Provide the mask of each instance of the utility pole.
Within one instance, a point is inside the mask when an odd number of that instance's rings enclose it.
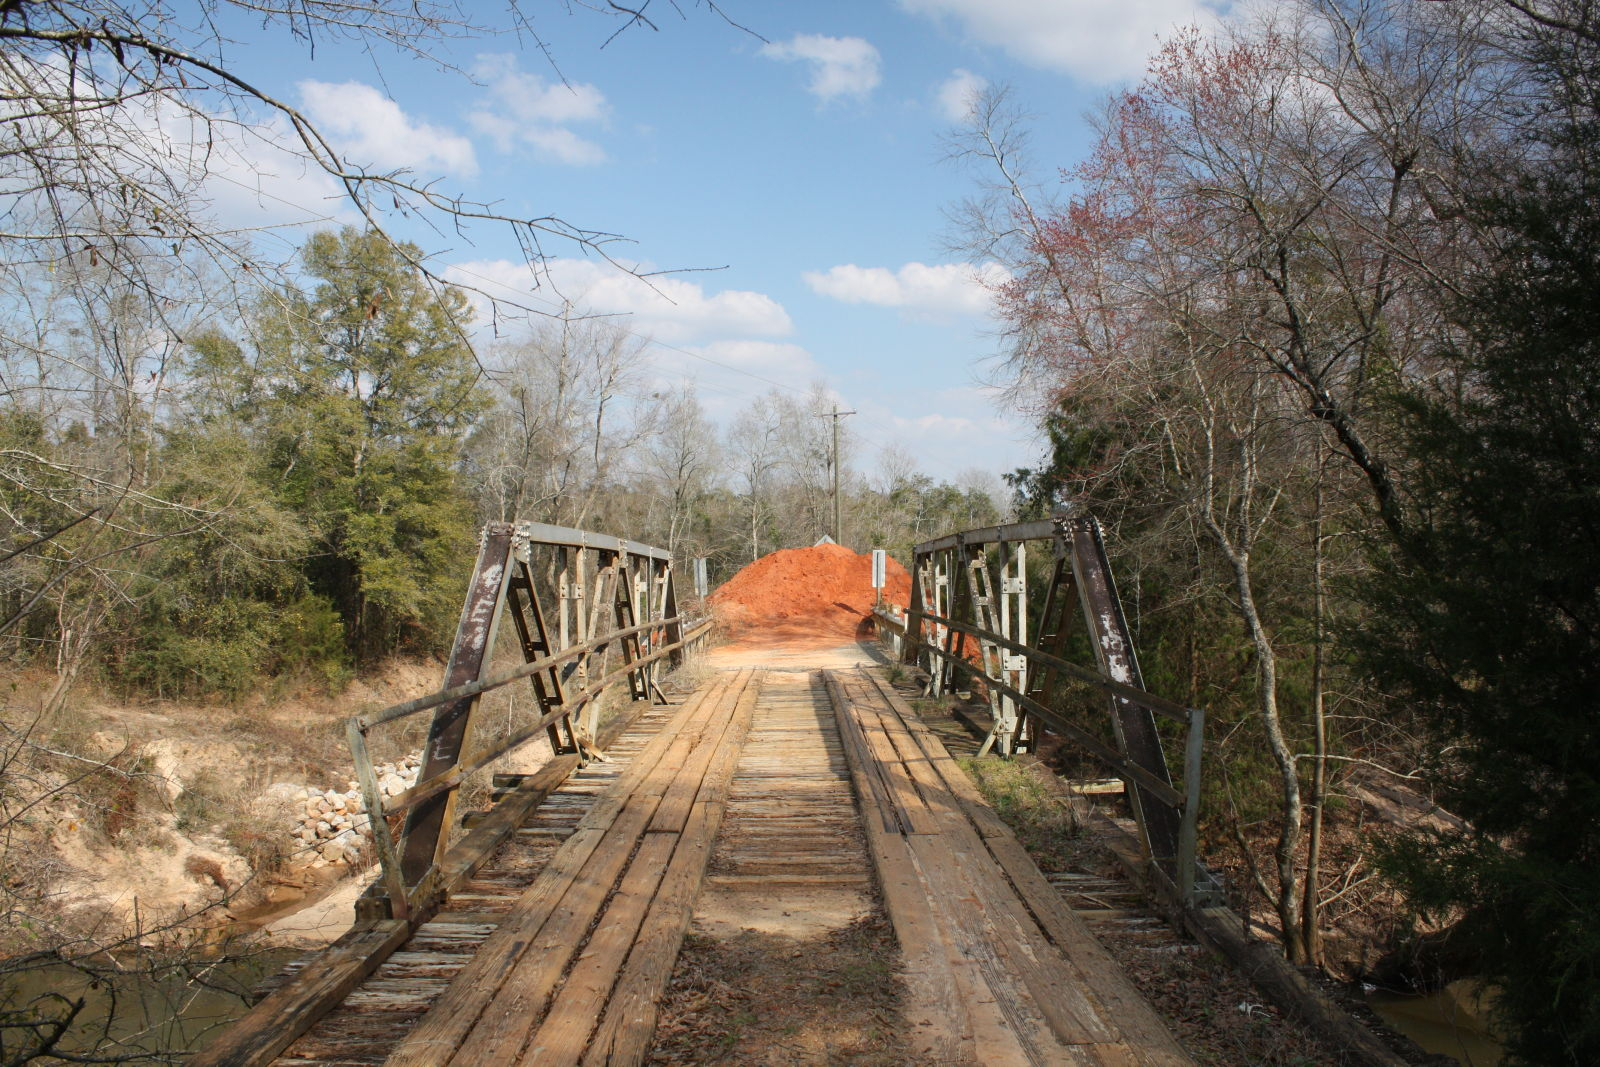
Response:
[[[816,413],[816,417],[828,417],[833,419],[832,436],[833,513],[833,540],[843,546],[840,494],[840,419],[845,416],[855,414],[855,411],[839,411],[835,405],[834,410],[822,413]]]

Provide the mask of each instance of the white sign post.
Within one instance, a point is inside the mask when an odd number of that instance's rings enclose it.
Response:
[[[873,549],[871,555],[871,583],[875,591],[875,604],[882,604],[882,591],[886,583],[886,551],[882,549]]]

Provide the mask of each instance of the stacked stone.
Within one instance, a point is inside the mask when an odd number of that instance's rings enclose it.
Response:
[[[291,832],[298,853],[314,867],[343,863],[357,863],[370,836],[370,821],[358,780],[350,779],[344,792],[332,789],[297,788],[285,797],[295,815],[295,823]],[[384,763],[375,767],[379,786],[386,798],[398,795],[415,783],[420,767],[420,754],[415,753],[396,763]]]

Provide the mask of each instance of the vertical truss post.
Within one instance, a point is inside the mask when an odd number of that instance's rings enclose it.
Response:
[[[443,685],[445,689],[477,680],[487,668],[507,590],[515,529],[510,523],[494,523],[486,527],[472,582],[463,608]],[[417,804],[408,814],[401,844],[401,870],[405,883],[415,887],[437,866],[447,848],[458,790],[453,788]],[[444,704],[436,710],[428,734],[419,780],[424,780],[454,769],[469,739],[477,696]]]
[[[629,557],[624,556],[617,566],[613,592],[615,628],[624,629],[634,627],[639,621],[640,584],[629,563]],[[627,673],[631,700],[649,699],[649,689],[644,667]],[[630,665],[643,656],[640,634],[635,633],[619,640],[624,665]]]
[[[581,645],[589,640],[590,632],[588,612],[585,607],[587,575],[586,570],[588,551],[586,547],[579,546],[573,550],[574,566],[570,592],[571,606],[573,614],[573,644]],[[565,673],[575,681],[577,688],[581,690],[587,687],[588,679],[587,654],[572,663]]]
[[[563,649],[571,646],[575,641],[571,620],[573,615],[571,583],[572,579],[568,547],[563,545],[555,548],[555,580],[558,603],[558,635],[559,647]]]
[[[1068,561],[1069,551],[1065,538],[1058,533],[1052,540],[1053,561],[1050,578],[1038,618],[1036,632],[1039,651],[1065,660],[1068,630],[1077,599],[1074,575]],[[1028,695],[1048,706],[1054,705],[1059,672],[1054,667],[1046,666],[1041,670],[1031,670],[1028,676]],[[1030,735],[1030,746],[1036,746],[1038,738]],[[1038,730],[1038,723],[1029,727],[1031,734]]]
[[[1023,647],[1029,644],[1026,568],[1026,543],[1001,540],[998,544],[999,564],[999,633]],[[1030,746],[1029,722],[1012,696],[1002,694],[999,701],[1000,713],[995,722],[1002,754],[1009,755]],[[1028,661],[1026,655],[1002,648],[997,650],[1002,669],[1001,679],[1018,692],[1027,693]]]
[[[596,549],[597,566],[590,602],[587,633],[591,635],[601,632],[602,612],[610,612],[613,617],[612,630],[624,624],[616,619],[619,572],[624,566],[621,554],[616,550]],[[601,701],[595,699],[589,701],[583,710],[580,734],[591,741],[597,735]],[[589,659],[598,659],[600,675],[604,676],[610,645],[607,641],[579,659],[586,685]]]
[[[516,564],[508,594],[507,605],[517,631],[525,663],[556,652],[538,596],[530,563],[530,548],[526,536],[521,536],[515,545]],[[559,670],[553,667],[529,677],[541,715],[555,710],[566,703]],[[555,755],[578,751],[569,716],[547,726],[547,735]]]
[[[908,639],[902,644],[900,658],[903,663],[916,664],[921,662],[923,655],[921,643],[923,639],[924,616],[927,609],[927,568],[926,557],[920,553],[914,555],[911,573],[911,587],[907,605],[906,632]]]
[[[975,557],[963,542],[958,549],[960,563],[966,574],[966,588],[972,617],[960,621],[975,623],[977,627],[992,633],[1002,633],[994,581],[989,565],[987,550],[981,544]],[[979,755],[985,755],[998,743],[1003,754],[1009,755],[1013,723],[1006,721],[1006,710],[999,693],[991,687],[986,687],[992,722],[991,729],[979,751]],[[1002,649],[990,639],[979,638],[978,643],[983,672],[991,678],[1001,678],[1003,670]]]
[[[676,584],[674,578],[674,569],[670,561],[660,561],[663,582],[660,618],[676,620],[679,614],[676,593]],[[668,623],[665,629],[665,639],[668,644],[678,644],[682,639],[683,630],[681,622],[673,621]],[[674,670],[681,667],[685,660],[685,649],[679,648],[668,655],[668,662]]]
[[[943,651],[945,655],[935,657],[930,672],[930,696],[941,696],[952,687],[955,673],[952,660],[953,650],[958,637],[957,632],[943,623],[936,623],[934,627],[935,645]],[[950,581],[950,551],[941,551],[935,556],[933,564],[933,597],[934,613],[940,617],[953,619],[953,592]]]
[[[1103,675],[1143,690],[1144,684],[1106,556],[1100,526],[1091,516],[1069,519],[1075,577],[1091,639]],[[1111,700],[1116,738],[1123,756],[1163,782],[1172,782],[1152,711],[1115,695]],[[1176,881],[1179,872],[1173,870],[1179,850],[1179,819],[1177,813],[1136,783],[1129,782],[1128,794],[1149,855]]]

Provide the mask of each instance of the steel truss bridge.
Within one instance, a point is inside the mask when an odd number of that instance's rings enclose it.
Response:
[[[879,899],[900,945],[905,1043],[916,1063],[1174,1065],[1194,1062],[975,787],[946,744],[891,681],[891,667],[811,671],[744,669],[709,670],[690,692],[669,696],[661,672],[698,659],[712,622],[680,611],[671,556],[649,545],[535,522],[486,527],[441,690],[347,722],[350,746],[371,818],[380,873],[357,903],[354,926],[332,946],[291,966],[253,1008],[190,1061],[196,1065],[388,1064],[394,1067],[643,1063],[686,930],[714,896],[723,912]],[[909,610],[874,613],[892,658],[925,671],[925,697],[961,689],[986,701],[981,749],[1008,756],[1035,750],[1053,733],[1122,780],[1138,828],[1130,858],[1172,914],[1218,927],[1205,940],[1261,974],[1285,970],[1216,913],[1215,885],[1195,857],[1204,714],[1145,691],[1098,525],[1087,516],[954,533],[915,547]],[[384,796],[368,753],[372,736],[430,712],[419,781],[397,796]],[[527,745],[548,745],[549,758],[533,773],[495,775],[492,807],[462,814],[464,788]],[[1307,1008],[1358,1063],[1399,1064],[1379,1041],[1325,1007]],[[521,716],[488,712],[484,697],[501,690],[523,697]],[[601,697],[615,689],[620,710],[604,719]],[[1087,642],[1094,667],[1070,657]]]

